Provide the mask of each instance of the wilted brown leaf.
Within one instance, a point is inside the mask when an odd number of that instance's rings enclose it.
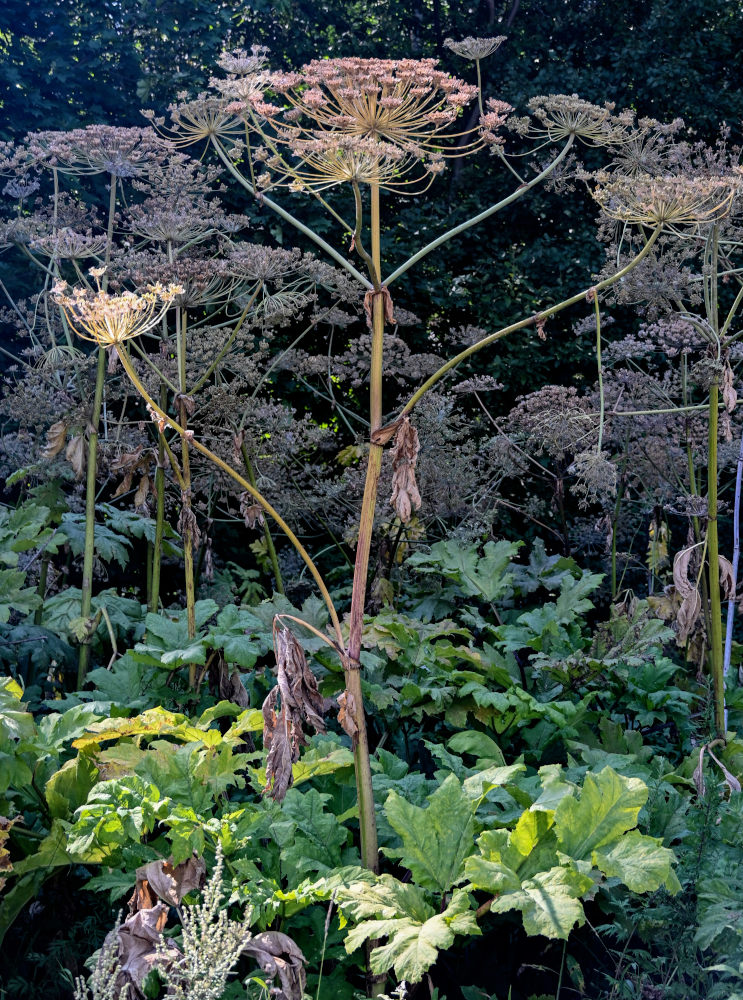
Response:
[[[729,363],[726,363],[722,378],[722,394],[723,402],[728,413],[732,413],[737,403],[737,393],[733,383],[734,379],[734,375]]]
[[[720,586],[722,590],[723,598],[726,601],[735,600],[736,584],[733,569],[731,562],[722,556],[718,556],[719,566]]]
[[[350,738],[354,749],[357,745],[359,732],[356,720],[356,704],[353,694],[349,691],[345,689],[338,697],[338,704],[339,708],[338,719],[339,723]]]
[[[173,906],[177,906],[188,892],[203,888],[206,876],[206,866],[204,860],[194,856],[174,867],[169,859],[150,862],[136,870],[136,885],[134,893],[129,902],[130,912],[134,913],[142,909],[152,908],[157,902],[158,898]]]
[[[177,526],[178,533],[184,538],[188,532],[191,538],[194,549],[198,549],[201,541],[201,532],[195,515],[187,497],[182,494],[182,503]]]
[[[682,597],[686,597],[696,587],[689,580],[688,573],[691,557],[696,546],[692,545],[679,551],[674,558],[673,567],[673,580],[677,591]]]
[[[277,662],[277,684],[269,693],[263,704],[264,732],[264,746],[268,752],[266,764],[267,780],[266,792],[278,801],[282,801],[293,780],[291,765],[299,759],[299,748],[307,743],[302,728],[303,720],[309,722],[316,732],[325,732],[323,717],[324,701],[318,690],[316,680],[307,663],[304,651],[294,635],[287,629],[274,627],[274,643]],[[281,699],[280,713],[275,713],[279,695]]]
[[[143,1000],[144,994],[142,988],[145,979],[155,967],[169,968],[183,957],[180,949],[169,939],[163,937],[162,932],[167,921],[168,906],[163,903],[158,903],[152,907],[139,910],[128,917],[122,925],[110,932],[106,939],[108,943],[113,936],[118,938],[119,969],[113,995],[118,997],[122,989],[128,987],[128,997],[132,1000]]]
[[[255,503],[251,494],[246,491],[240,494],[240,512],[243,517],[246,528],[253,529],[257,525],[262,527],[265,523],[265,518],[264,511],[260,504]]]
[[[54,457],[64,448],[66,439],[67,429],[67,424],[63,421],[57,421],[46,431],[46,444],[40,453],[43,458],[50,459]]]
[[[703,798],[706,793],[706,785],[704,779],[704,758],[706,747],[705,743],[700,749],[698,763],[693,773],[692,778],[699,796]]]
[[[413,509],[420,510],[421,500],[415,477],[415,467],[420,446],[417,432],[405,415],[396,433],[391,453],[393,466],[392,491],[390,502],[403,524],[409,520]]]
[[[266,931],[254,936],[244,948],[245,953],[254,957],[266,977],[273,980],[278,976],[280,989],[274,984],[271,989],[271,996],[278,1000],[302,1000],[306,983],[306,975],[304,967],[306,960],[302,952],[292,939],[285,934],[275,931]]]
[[[702,606],[701,596],[695,586],[684,596],[677,615],[678,637],[678,642],[682,643],[687,640],[701,612]]]
[[[134,497],[134,507],[137,508],[143,507],[151,490],[151,483],[149,478],[145,473],[141,478]]]
[[[85,441],[84,436],[80,434],[72,437],[69,442],[64,455],[72,467],[75,474],[75,479],[81,479],[85,471]]]
[[[289,629],[279,628],[274,630],[274,637],[277,662],[277,680],[282,702],[282,710],[288,708],[291,721],[299,726],[303,718],[318,732],[326,732],[322,716],[323,708],[323,699],[318,690],[316,678],[309,667],[303,648]]]
[[[731,773],[725,765],[717,758],[708,746],[708,751],[711,757],[722,771],[724,780],[729,790],[730,794],[741,792],[741,783],[737,777]]]
[[[210,674],[209,679],[210,689],[217,693],[220,699],[232,702],[243,708],[251,707],[248,694],[242,682],[239,671],[235,668],[230,673],[227,662],[220,656],[216,661],[210,664]]]

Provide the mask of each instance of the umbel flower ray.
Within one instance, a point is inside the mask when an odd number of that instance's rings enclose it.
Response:
[[[53,297],[64,313],[71,327],[79,337],[105,347],[114,346],[144,333],[156,326],[177,295],[183,292],[182,286],[174,284],[166,286],[155,284],[138,293],[125,291],[117,295],[110,294],[99,287],[95,291],[88,288],[77,287],[68,295],[66,282],[59,281],[53,287]],[[90,272],[97,282],[101,275],[102,269],[96,268]]]

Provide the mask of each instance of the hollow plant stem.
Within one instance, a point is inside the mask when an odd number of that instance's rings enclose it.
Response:
[[[360,658],[369,561],[383,448],[370,442],[365,484],[356,550],[349,626],[348,659],[346,670],[346,687],[356,706],[356,722],[359,736],[354,752],[361,838],[362,863],[372,871],[379,872],[378,848],[367,731],[363,703],[360,674]],[[377,288],[372,300],[372,334],[369,407],[371,435],[382,426],[382,393],[384,314],[384,305],[382,293]],[[378,184],[371,184],[371,243],[373,274],[381,274],[380,194]]]
[[[83,561],[83,571],[81,585],[81,607],[80,616],[84,621],[90,618],[92,603],[93,570],[95,550],[95,510],[98,443],[98,429],[101,415],[105,375],[106,355],[105,350],[102,346],[98,346],[96,378],[89,428],[86,485],[85,530]],[[105,263],[106,268],[110,262],[115,216],[117,187],[118,181],[116,176],[111,175]],[[79,652],[77,685],[78,689],[82,688],[86,679],[90,662],[90,644],[89,639],[81,644]],[[106,290],[108,282],[108,274],[104,274],[102,286]]]
[[[159,433],[158,438],[157,465],[155,476],[155,494],[156,498],[155,529],[152,557],[151,582],[149,600],[149,611],[157,614],[160,596],[162,554],[164,530],[165,492],[165,444],[163,435]],[[167,404],[167,387],[161,384],[160,393],[160,407],[163,411]]]
[[[715,377],[710,388],[709,413],[707,506],[708,580],[710,607],[710,631],[709,636],[710,658],[710,671],[713,683],[714,713],[714,726],[717,737],[725,739],[725,683],[724,679],[719,562],[718,516],[718,458],[719,378]],[[707,318],[719,345],[719,323],[717,294],[719,225],[713,227],[710,244],[709,290],[705,297],[707,305]]]
[[[98,354],[93,404],[90,416],[87,462],[85,522],[85,532],[81,589],[81,618],[85,620],[90,619],[92,604],[92,589],[95,546],[95,516],[96,480],[98,445],[98,429],[101,413],[106,361],[105,349],[99,345],[97,349]],[[77,686],[80,690],[85,682],[90,664],[90,645],[88,640],[80,645],[78,664]]]
[[[725,738],[724,707],[724,688],[719,569],[719,551],[717,509],[718,502],[717,471],[718,401],[719,387],[715,380],[710,389],[709,429],[708,444],[708,495],[707,516],[708,580],[710,607],[710,630],[709,643],[710,671],[713,683],[714,711],[714,724],[717,737]]]
[[[743,479],[743,434],[741,438],[736,470],[735,494],[733,516],[733,556],[732,560],[733,596],[728,600],[725,642],[723,661],[723,684],[727,678],[730,668],[735,608],[735,591],[737,584],[740,554],[740,514],[741,490]],[[725,732],[727,732],[728,718],[728,711],[726,703],[724,709],[724,720]]]

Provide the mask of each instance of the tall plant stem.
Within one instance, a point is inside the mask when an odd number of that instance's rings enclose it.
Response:
[[[720,586],[719,581],[719,551],[717,509],[718,502],[717,477],[718,398],[719,390],[716,380],[710,388],[709,428],[708,445],[708,498],[707,515],[708,581],[710,605],[710,632],[709,641],[710,671],[713,683],[714,709],[714,724],[717,737],[724,738],[725,732],[723,656],[722,643]]]
[[[181,440],[181,472],[183,481],[181,492],[181,522],[183,526],[182,534],[184,557],[184,576],[186,601],[188,639],[194,639],[196,634],[195,598],[193,513],[191,503],[191,481],[189,437],[185,432]],[[180,395],[177,404],[180,424],[186,431],[188,417],[187,404],[185,398],[186,384],[187,315],[185,310],[178,310],[176,315],[177,319],[177,353]],[[196,678],[196,664],[189,664],[188,669],[189,689],[194,690]]]
[[[159,605],[164,522],[165,472],[164,468],[165,460],[165,444],[163,435],[159,433],[158,439],[157,466],[155,476],[156,511],[155,518],[155,535],[153,544],[151,578],[149,601],[149,611],[156,614]],[[163,411],[167,404],[167,387],[161,384],[160,391],[160,407]]]
[[[95,547],[95,509],[98,442],[98,428],[101,415],[105,374],[106,353],[103,347],[99,346],[93,404],[90,416],[87,462],[84,554],[81,588],[81,618],[86,620],[90,617],[92,604],[92,582]],[[106,248],[104,266],[108,267],[110,261],[113,237],[118,179],[113,173],[110,178],[110,190]],[[77,687],[82,688],[86,679],[90,661],[90,646],[87,640],[81,645],[79,653]],[[55,225],[57,198],[57,174],[55,170]],[[103,276],[102,287],[106,290],[108,283],[108,273]]]
[[[162,426],[169,426],[183,437],[189,436],[191,448],[203,455],[241,486],[243,490],[249,492],[276,523],[292,544],[307,566],[326,604],[333,627],[339,652],[343,651],[343,635],[338,614],[326,585],[317,567],[296,535],[277,511],[248,480],[237,472],[217,455],[195,438],[190,437],[190,432],[167,414],[150,396],[136,373],[124,348],[119,347],[119,357],[128,376],[146,404],[150,407]]]
[[[734,592],[737,586],[740,552],[740,515],[741,489],[743,481],[743,434],[741,439],[737,463],[733,520],[733,551],[732,566],[733,586]],[[734,617],[735,611],[735,592],[728,601],[723,666],[723,682],[725,681],[729,672],[731,658]],[[727,704],[724,709],[724,718],[725,732],[727,732],[728,718]]]
[[[82,580],[81,585],[81,618],[85,620],[90,619],[92,604],[92,583],[95,547],[95,514],[98,437],[98,428],[101,413],[106,361],[105,349],[99,345],[93,405],[90,417],[87,462],[85,522],[85,531]],[[79,648],[77,686],[80,690],[85,683],[90,661],[90,645],[86,640]]]
[[[268,523],[264,521],[264,536],[274,576],[277,592],[283,595],[285,592],[276,550]],[[241,453],[247,477],[252,486],[256,487],[257,482],[254,470],[248,452],[247,447],[243,441],[241,444]]]
[[[375,873],[379,871],[378,848],[368,741],[360,678],[360,657],[370,551],[383,450],[382,446],[370,443],[365,485],[356,550],[349,627],[348,658],[346,669],[346,686],[355,703],[358,740],[354,752],[361,839],[361,852],[363,864]],[[382,292],[378,288],[372,299],[372,335],[370,381],[370,428],[372,436],[382,425],[382,390],[384,315],[384,306]],[[376,276],[381,274],[380,194],[378,184],[371,184],[371,241],[373,270]]]
[[[714,711],[714,725],[717,737],[725,739],[725,690],[721,617],[721,603],[719,571],[718,506],[718,460],[717,456],[719,403],[719,380],[716,376],[710,388],[709,411],[707,506],[708,580],[710,604],[710,671],[713,683]],[[717,295],[719,226],[715,224],[711,234],[709,258],[709,289],[705,297],[708,314],[707,318],[719,345],[719,323]]]

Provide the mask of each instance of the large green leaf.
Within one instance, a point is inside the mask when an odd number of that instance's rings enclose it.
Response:
[[[606,766],[598,775],[586,774],[579,799],[574,796],[566,796],[558,803],[555,813],[555,832],[562,852],[577,860],[591,860],[592,851],[612,843],[628,831],[636,827],[639,813],[648,798],[648,788],[640,779],[624,777]]]
[[[473,833],[474,829],[473,805],[455,775],[450,774],[431,796],[425,809],[409,803],[394,791],[390,792],[385,804],[385,813],[391,826],[402,840],[402,850],[384,849],[388,855],[400,858],[401,863],[410,870],[415,881],[423,887],[445,892],[463,878],[462,867],[465,858],[474,851]]]
[[[531,878],[526,880],[515,890],[506,892],[494,899],[491,908],[492,912],[505,912],[515,909],[521,911],[525,930],[528,935],[543,935],[550,938],[566,939],[575,925],[581,926],[585,921],[585,914],[580,899],[594,884],[592,878],[573,869],[559,866],[546,871],[537,873]]]
[[[609,877],[618,877],[633,892],[643,892],[654,891],[664,885],[673,893],[681,889],[672,867],[675,857],[673,851],[662,846],[662,842],[658,839],[643,835],[638,830],[632,830],[614,843],[592,852],[592,863]]]
[[[449,904],[443,912],[437,913],[418,887],[401,883],[385,874],[376,886],[358,883],[340,891],[339,903],[344,912],[350,912],[357,918],[363,915],[376,915],[377,919],[364,919],[351,930],[345,942],[346,950],[350,953],[368,940],[388,939],[387,943],[379,946],[371,952],[370,963],[374,974],[382,974],[393,968],[398,979],[414,983],[419,982],[425,973],[436,960],[439,950],[450,948],[456,935],[478,935],[480,931],[467,894],[461,890],[455,891]],[[356,897],[352,902],[348,897],[353,893]]]

